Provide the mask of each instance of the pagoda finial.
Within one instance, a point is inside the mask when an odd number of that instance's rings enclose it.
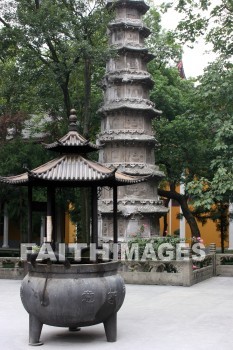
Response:
[[[75,109],[71,109],[70,111],[69,122],[69,131],[77,131],[77,118],[76,111]]]

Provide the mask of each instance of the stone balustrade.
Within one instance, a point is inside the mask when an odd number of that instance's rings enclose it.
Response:
[[[214,243],[209,246],[209,253],[202,259],[192,254],[191,248],[188,247],[184,248],[187,252],[184,252],[185,258],[178,260],[155,260],[157,261],[149,260],[144,262],[140,261],[122,261],[119,272],[125,280],[126,283],[133,284],[145,284],[166,285],[191,286],[214,276],[224,276],[233,277],[233,254],[216,254],[216,246]],[[22,279],[26,273],[23,262],[19,257],[0,257],[0,278],[4,279]]]

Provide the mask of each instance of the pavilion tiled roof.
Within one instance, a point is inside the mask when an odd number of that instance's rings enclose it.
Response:
[[[94,161],[87,159],[86,153],[99,149],[99,147],[91,143],[78,133],[77,128],[77,117],[74,110],[71,110],[71,114],[69,118],[69,132],[59,140],[53,143],[45,145],[47,149],[60,152],[60,156],[32,170],[29,170],[22,174],[14,176],[0,177],[0,182],[1,182],[13,185],[22,185],[46,186],[50,185],[57,186],[73,186],[71,187],[90,186],[94,185],[97,186],[118,186],[137,183],[145,181],[152,176],[137,176],[124,174],[113,167],[107,167]]]
[[[100,147],[92,143],[87,140],[76,131],[69,131],[66,135],[61,138],[50,144],[44,144],[44,147],[49,150],[65,153],[77,153],[75,152],[83,153],[87,153],[92,151],[96,151],[100,149]]]
[[[69,118],[69,129],[68,133],[58,140],[50,144],[44,144],[44,147],[49,150],[64,153],[79,153],[84,154],[95,151],[100,149],[100,147],[92,143],[81,135],[78,133],[76,121],[77,122],[76,110],[71,110],[71,114]]]
[[[139,183],[148,179],[148,177],[126,175],[120,172],[116,171],[116,169],[112,170],[96,162],[87,159],[80,155],[72,154],[67,154],[52,160],[34,169],[20,175],[5,177],[0,177],[0,181],[8,184],[17,185],[27,185],[31,183],[39,186],[44,184],[53,183],[60,186],[88,186],[92,183],[102,184],[103,181],[106,186],[116,185],[118,186],[122,185]]]

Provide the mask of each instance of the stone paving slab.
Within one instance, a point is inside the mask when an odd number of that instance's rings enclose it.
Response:
[[[216,277],[190,287],[129,285],[126,286],[126,299],[118,315],[118,341],[114,343],[107,343],[105,336],[103,324],[84,328],[79,332],[70,332],[64,328],[51,327],[45,325],[42,330],[41,340],[45,344],[40,348],[44,350],[54,349],[58,350],[62,349],[69,350],[75,349],[102,350],[169,350],[231,350],[233,346],[233,278],[227,277]],[[21,282],[16,280],[0,280],[0,350],[23,350],[32,348],[28,345],[28,315],[21,304],[19,292]]]

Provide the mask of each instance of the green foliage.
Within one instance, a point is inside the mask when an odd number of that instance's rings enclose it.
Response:
[[[80,1],[76,0],[68,1],[58,0],[54,1],[46,0],[41,1],[39,6],[35,7],[35,1],[21,0],[14,0],[12,6],[6,6],[6,10],[2,9],[0,20],[4,25],[0,30],[0,35],[2,39],[2,61],[4,62],[10,58],[15,57],[15,66],[20,67],[20,75],[24,81],[26,89],[20,89],[23,98],[29,98],[35,112],[38,107],[40,111],[66,116],[69,112],[70,108],[78,106],[79,118],[83,119],[84,107],[85,85],[88,79],[92,81],[95,91],[91,91],[90,97],[95,101],[97,96],[101,96],[101,90],[96,88],[96,72],[103,67],[108,56],[106,26],[110,18],[104,7],[104,1],[100,0],[93,1]],[[85,75],[85,66],[88,60],[89,76]]]
[[[155,104],[158,109],[162,111],[162,115],[169,120],[173,120],[177,115],[180,115],[186,112],[190,109],[190,106],[194,92],[194,86],[192,81],[183,79],[180,78],[177,68],[167,67],[165,66],[157,67],[157,65],[154,61],[149,64],[149,70],[155,82],[155,85],[151,92],[150,97]]]
[[[200,80],[200,84],[197,88],[194,107],[200,116],[209,128],[209,133],[208,137],[212,137],[212,157],[206,157],[206,162],[211,170],[204,177],[207,179],[200,179],[200,189],[203,182],[207,184],[208,191],[203,191],[203,204],[205,207],[205,201],[209,202],[212,198],[213,202],[220,201],[227,201],[232,197],[233,191],[233,107],[232,89],[231,84],[233,77],[233,65],[227,62],[217,61],[208,67],[203,76]],[[194,181],[198,183],[198,177]],[[190,189],[194,186],[190,183]]]
[[[188,182],[196,176],[209,172],[209,167],[206,161],[206,157],[211,157],[211,138],[207,137],[209,131],[207,126],[198,116],[188,116],[184,115],[175,117],[174,120],[170,121],[166,118],[162,118],[154,122],[156,132],[156,136],[159,143],[158,150],[156,153],[157,163],[165,165],[166,177],[168,181],[179,185],[180,182]]]
[[[17,174],[23,172],[22,165],[26,164],[31,169],[47,160],[46,152],[40,151],[38,147],[30,142],[22,142],[18,139],[8,142],[9,138],[19,136],[25,127],[24,121],[27,120],[27,125],[30,129],[30,135],[49,133],[53,141],[67,130],[67,120],[71,107],[76,108],[80,126],[80,131],[94,141],[99,120],[95,115],[102,98],[102,91],[99,86],[99,82],[104,73],[105,63],[110,53],[107,46],[106,26],[111,16],[105,9],[105,1],[101,0],[90,1],[74,0],[69,1],[59,0],[45,0],[37,2],[32,0],[13,0],[10,4],[3,0],[0,5],[0,67],[1,71],[0,84],[0,140],[2,148],[0,170],[0,175]],[[18,215],[16,211],[20,208],[25,210],[26,194],[23,189],[13,189],[1,185],[2,201],[11,199],[11,214]],[[74,196],[69,193],[62,193],[63,199],[66,207],[69,194],[71,202]],[[42,199],[44,195],[43,191],[35,191],[34,200]],[[18,196],[20,190],[21,206],[15,205]],[[41,122],[42,118],[46,122]]]
[[[6,176],[19,174],[25,172],[25,167],[32,169],[39,165],[41,162],[46,162],[49,158],[47,152],[45,152],[41,145],[36,144],[29,140],[26,142],[19,137],[8,141],[7,141],[1,149],[0,156],[0,176]],[[9,207],[8,209],[10,218],[18,218],[22,215],[26,216],[27,196],[27,189],[23,187],[18,187],[8,186],[2,183],[0,185],[0,193],[1,203],[7,202]],[[34,191],[34,200],[40,200],[45,198],[44,191]]]
[[[155,66],[160,67],[170,65],[172,61],[175,64],[179,61],[181,52],[181,46],[176,42],[175,36],[173,32],[162,29],[160,22],[161,22],[161,16],[157,8],[151,7],[147,14],[145,16],[144,21],[147,26],[151,31],[150,35],[146,41],[146,44],[150,51],[155,57],[154,62],[153,62]]]
[[[171,244],[173,248],[176,248],[176,245],[184,241],[185,240],[178,237],[172,236],[161,237],[159,238],[147,239],[139,236],[132,239],[128,242],[129,249],[131,249],[131,248],[133,244],[137,244],[138,246],[139,255],[139,259],[141,259],[145,250],[147,244],[151,243],[154,250],[154,252],[157,254],[159,246],[162,244],[166,243]]]
[[[233,5],[231,0],[223,0],[213,3],[208,0],[181,0],[177,1],[172,1],[169,5],[174,5],[177,10],[185,15],[184,19],[179,23],[178,28],[180,32],[179,36],[183,42],[194,42],[198,36],[205,35],[206,41],[213,44],[214,51],[229,57],[232,56],[233,50],[232,40],[233,38],[232,26],[233,22]]]

